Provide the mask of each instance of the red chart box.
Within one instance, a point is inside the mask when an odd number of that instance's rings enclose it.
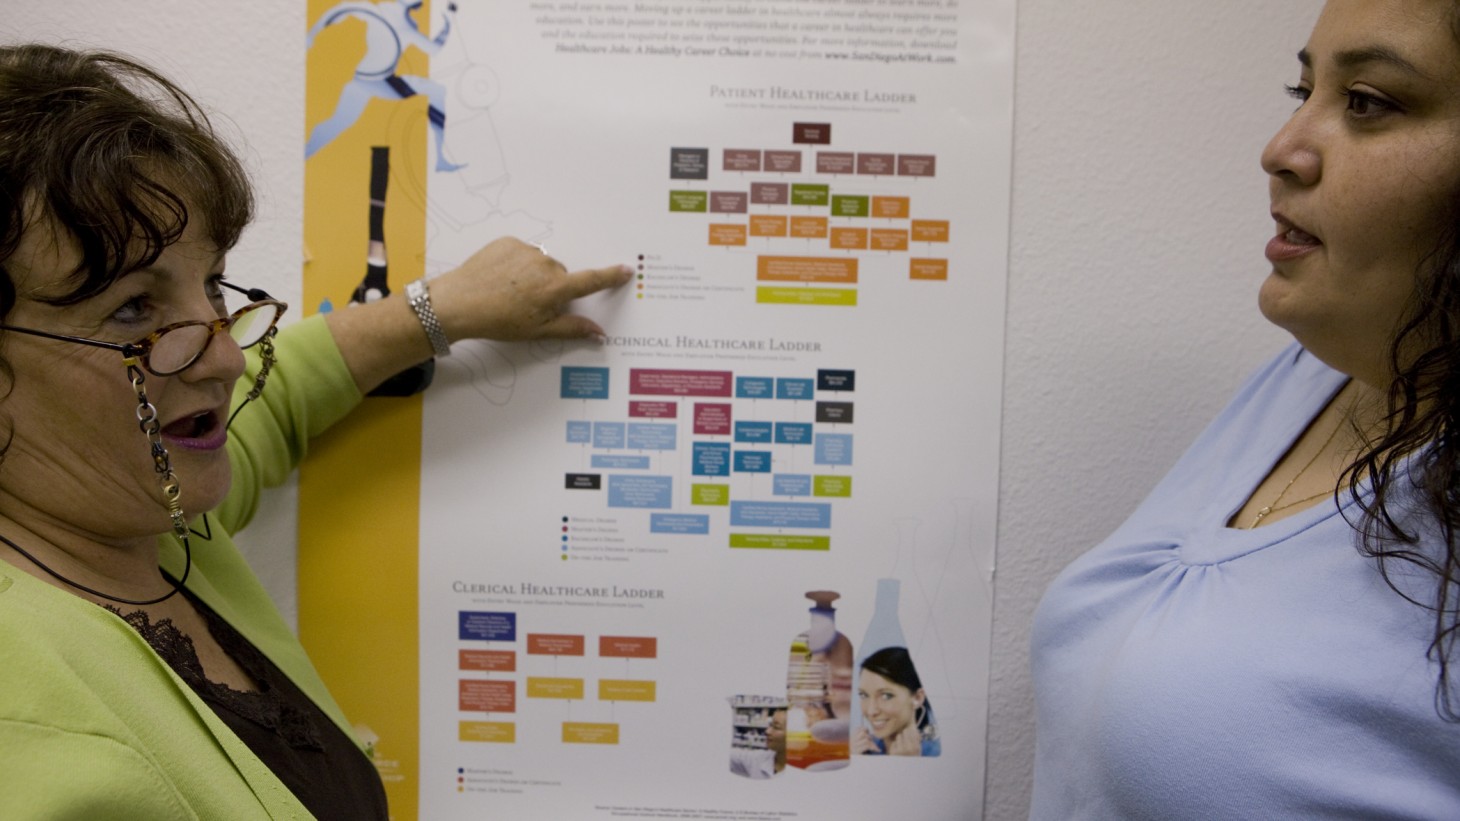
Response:
[[[461,679],[459,683],[459,710],[465,712],[482,712],[515,713],[516,681],[507,680]]]
[[[678,405],[674,402],[656,401],[630,401],[629,406],[629,416],[635,418],[677,418]]]
[[[652,637],[600,636],[599,643],[599,653],[600,657],[621,658],[657,658],[657,639]]]
[[[729,371],[701,371],[634,368],[630,370],[630,393],[636,395],[661,395],[727,397],[732,396],[733,382],[733,373]]]
[[[512,651],[484,650],[470,650],[464,649],[459,651],[459,669],[502,672],[511,672],[516,670],[516,654]]]
[[[585,638],[581,635],[555,634],[527,634],[527,653],[531,655],[580,656],[585,655]]]
[[[727,435],[732,432],[731,425],[732,405],[719,403],[697,403],[694,407],[694,421],[693,426],[695,435]]]

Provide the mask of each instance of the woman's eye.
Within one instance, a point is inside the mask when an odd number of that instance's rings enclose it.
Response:
[[[1349,113],[1357,117],[1372,117],[1394,110],[1395,106],[1376,96],[1365,92],[1349,89],[1345,94]]]
[[[127,324],[136,324],[146,321],[148,317],[148,302],[147,295],[141,294],[128,300],[114,311],[111,318],[115,321]]]
[[[221,273],[210,278],[206,281],[205,290],[208,298],[220,316],[226,314],[226,307],[225,292],[222,283],[225,278]]]
[[[1285,85],[1284,90],[1287,95],[1299,101],[1300,104],[1307,101],[1311,95],[1311,89],[1300,85]]]

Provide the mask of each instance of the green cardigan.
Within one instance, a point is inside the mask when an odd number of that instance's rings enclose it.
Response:
[[[104,609],[0,562],[0,817],[32,819],[287,819],[312,817],[292,794],[126,623]],[[239,414],[228,439],[234,482],[226,502],[210,514],[212,540],[193,536],[193,567],[186,586],[264,653],[353,739],[353,732],[290,629],[228,535],[253,517],[262,487],[281,483],[304,456],[309,440],[348,413],[362,398],[321,318],[313,316],[279,334],[278,361],[263,396]],[[162,545],[163,566],[175,577],[183,570],[183,550],[175,537],[167,536]],[[236,402],[250,385],[257,361],[251,357],[249,375],[241,380]],[[186,476],[180,477],[186,505]],[[139,433],[137,447],[147,446]]]

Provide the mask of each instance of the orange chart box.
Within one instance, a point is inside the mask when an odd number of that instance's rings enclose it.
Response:
[[[598,683],[598,700],[603,701],[625,701],[654,702],[656,698],[656,681],[600,679]]]
[[[515,712],[516,682],[510,680],[460,679],[459,684],[459,710],[466,712],[495,712],[510,713]]]
[[[875,218],[906,219],[910,216],[910,197],[884,196],[873,196],[871,200],[871,216]]]
[[[872,229],[870,233],[870,246],[872,250],[891,251],[907,251],[909,246],[908,231],[899,229]]]
[[[600,636],[599,645],[599,655],[603,657],[624,658],[657,658],[657,639],[652,637],[606,636]]]
[[[459,651],[459,670],[470,670],[504,672],[511,672],[516,670],[516,654],[512,651],[474,650],[464,649]]]
[[[790,220],[790,233],[792,237],[810,239],[823,239],[828,236],[829,228],[829,220],[825,217],[812,217],[792,216]]]
[[[796,282],[856,283],[858,279],[858,260],[853,258],[790,257],[785,256],[760,256],[757,265],[757,279],[761,281]]]
[[[615,745],[619,743],[619,725],[606,723],[564,722],[562,732],[562,742],[567,743],[596,744],[608,744]]]
[[[709,228],[709,244],[713,246],[743,246],[747,244],[747,226],[738,224],[711,224]]]
[[[786,216],[776,215],[751,215],[749,223],[749,232],[751,236],[768,237],[786,237],[788,232],[788,222]]]
[[[922,242],[948,242],[950,234],[950,221],[924,220],[912,220],[911,225],[912,240]]]
[[[584,698],[584,683],[582,679],[570,678],[529,677],[527,681],[526,691],[529,698],[536,698],[580,700]]]
[[[947,280],[949,271],[948,260],[944,259],[923,259],[915,258],[910,260],[910,279],[917,280]]]
[[[864,228],[839,228],[831,228],[830,242],[831,248],[849,250],[865,250],[868,246],[868,231]]]
[[[581,635],[559,634],[527,634],[527,654],[534,655],[580,656],[585,656],[585,638]]]
[[[459,741],[466,742],[515,743],[515,724],[510,722],[470,722],[464,721],[459,723]]]

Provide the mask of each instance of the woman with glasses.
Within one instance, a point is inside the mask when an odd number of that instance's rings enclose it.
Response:
[[[456,270],[390,298],[276,329],[285,305],[226,277],[226,256],[252,215],[252,199],[244,173],[190,97],[152,70],[120,57],[41,46],[0,47],[0,536],[0,818],[386,818],[379,779],[299,644],[228,537],[251,516],[261,487],[284,480],[314,436],[348,413],[371,388],[462,338],[572,338],[602,333],[591,320],[562,311],[575,298],[628,281],[629,269],[613,267],[570,274],[539,250],[510,239],[491,243]]]

